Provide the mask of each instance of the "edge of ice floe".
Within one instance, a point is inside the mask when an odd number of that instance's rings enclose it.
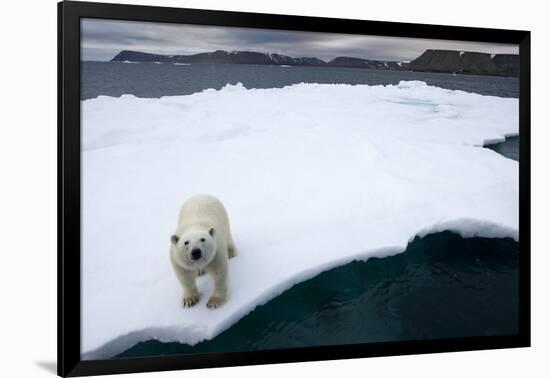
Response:
[[[507,138],[514,137],[519,137],[519,133],[515,132],[510,132],[512,133],[503,133],[503,136],[498,138],[494,138],[486,139],[484,140],[481,146],[484,147],[505,142]]]
[[[150,327],[119,336],[96,349],[82,354],[81,359],[86,360],[94,360],[110,358],[130,348],[140,342],[153,339],[163,342],[177,342],[194,346],[200,342],[210,340],[217,336],[234,325],[241,319],[253,311],[259,306],[263,305],[290,289],[295,285],[308,280],[328,270],[336,268],[355,261],[366,261],[372,257],[381,258],[388,257],[405,252],[409,244],[417,237],[424,237],[428,235],[446,231],[454,232],[464,238],[482,237],[487,238],[511,238],[519,242],[519,232],[517,228],[488,221],[471,218],[456,218],[438,222],[420,229],[403,244],[371,249],[354,254],[338,260],[312,267],[297,274],[285,281],[276,283],[269,289],[259,295],[253,300],[219,324],[213,330],[209,332],[191,327],[170,326],[166,327]]]

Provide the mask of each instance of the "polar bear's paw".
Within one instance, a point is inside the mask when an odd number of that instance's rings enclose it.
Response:
[[[217,296],[212,296],[208,301],[207,306],[208,308],[213,309],[217,308],[224,304],[226,298],[224,298]]]
[[[183,297],[182,301],[182,305],[185,307],[191,307],[195,305],[199,302],[200,298],[200,296],[199,294],[195,294],[197,295],[185,296]]]

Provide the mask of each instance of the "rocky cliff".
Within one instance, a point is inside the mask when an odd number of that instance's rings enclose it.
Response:
[[[449,50],[435,50],[429,49],[406,66],[406,69],[414,71],[436,72],[484,75],[515,76],[519,76],[519,55],[503,54],[491,54],[475,52],[468,52]]]

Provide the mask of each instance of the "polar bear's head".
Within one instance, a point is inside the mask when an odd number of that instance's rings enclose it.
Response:
[[[171,241],[174,248],[176,262],[185,269],[194,270],[202,269],[210,263],[215,256],[216,250],[217,248],[214,228],[208,229],[196,229],[188,230],[180,234],[175,234],[171,236]]]

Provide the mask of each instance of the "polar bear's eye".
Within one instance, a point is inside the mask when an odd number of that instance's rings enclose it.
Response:
[[[186,241],[185,240],[184,245],[188,245],[189,243],[189,241]]]
[[[205,239],[203,238],[200,239],[201,242],[205,242]]]

